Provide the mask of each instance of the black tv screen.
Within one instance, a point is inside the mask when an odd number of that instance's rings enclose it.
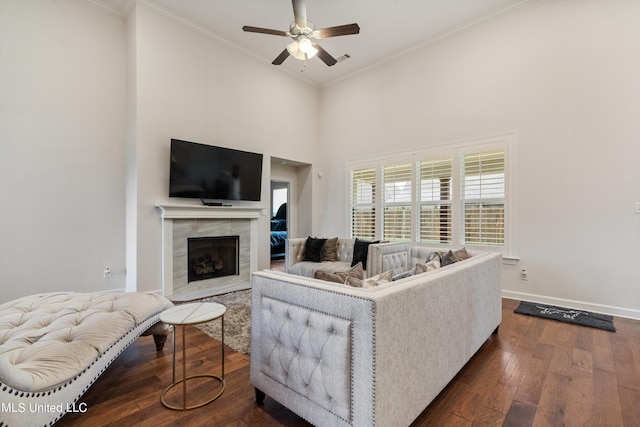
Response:
[[[169,197],[175,197],[226,200],[260,201],[261,191],[263,154],[254,153],[191,142],[171,139],[170,166],[170,182]]]

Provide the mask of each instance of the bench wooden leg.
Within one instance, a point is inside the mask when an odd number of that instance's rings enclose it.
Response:
[[[165,343],[167,339],[167,335],[153,335],[157,351],[162,351]]]

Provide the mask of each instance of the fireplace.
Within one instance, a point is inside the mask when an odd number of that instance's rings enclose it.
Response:
[[[251,273],[257,270],[258,234],[258,220],[262,215],[264,208],[249,206],[215,207],[196,205],[158,205],[162,215],[163,225],[163,275],[162,279],[163,293],[174,301],[187,301],[250,288]],[[217,238],[218,237],[239,239],[229,251],[233,256],[215,254],[210,250],[205,250],[194,258],[207,260],[209,251],[212,261],[215,257],[223,262],[212,262],[213,268],[201,268],[200,273],[196,270],[196,274],[213,276],[193,281],[189,276],[190,259],[194,257],[189,254],[189,239]],[[230,246],[228,242],[222,241],[222,246]]]
[[[220,277],[239,275],[239,236],[234,236],[198,237],[192,238],[188,238],[187,250],[188,266],[188,283]]]

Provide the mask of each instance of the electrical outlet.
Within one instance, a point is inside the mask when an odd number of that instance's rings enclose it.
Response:
[[[520,279],[524,281],[528,280],[528,273],[526,269],[523,269],[521,270]]]
[[[111,273],[110,267],[105,267],[104,272],[104,278],[110,278],[112,275],[112,271]]]

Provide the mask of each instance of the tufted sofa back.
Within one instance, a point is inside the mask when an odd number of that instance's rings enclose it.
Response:
[[[393,270],[393,276],[409,270],[411,267],[411,243],[404,242],[402,243],[385,243],[377,245],[371,248],[370,257],[368,263],[369,273],[371,276],[383,273],[384,271]]]
[[[304,261],[305,246],[307,238],[294,238],[292,239],[287,239],[286,250],[286,263],[289,267],[296,263]],[[338,261],[347,262],[351,262],[353,258],[355,239],[347,238],[338,238],[337,249]]]
[[[261,369],[264,374],[302,396],[304,396],[340,418],[348,419],[350,415],[350,379],[351,375],[350,352],[351,321],[320,312],[308,310],[295,305],[265,296],[256,308],[260,310],[262,318],[268,327],[261,330],[260,343],[252,357],[262,360]]]
[[[368,271],[371,276],[376,275],[391,269],[394,276],[401,274],[410,270],[418,263],[424,263],[431,254],[438,249],[430,247],[414,245],[408,242],[383,243],[371,246],[371,250],[369,256]],[[477,251],[467,251],[472,256],[481,253]]]

